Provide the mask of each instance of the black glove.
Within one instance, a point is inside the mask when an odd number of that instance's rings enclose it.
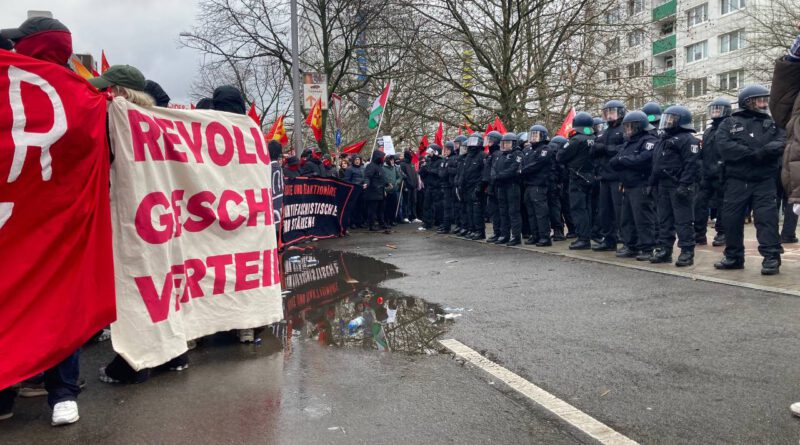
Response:
[[[617,170],[621,166],[619,157],[615,156],[616,157],[612,157],[609,161],[609,166],[613,169]]]
[[[691,185],[687,185],[683,184],[678,186],[676,193],[677,197],[683,200],[689,200],[692,196],[695,188]]]

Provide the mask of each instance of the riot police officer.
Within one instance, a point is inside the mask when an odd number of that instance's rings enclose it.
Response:
[[[469,227],[467,209],[467,201],[464,196],[463,183],[463,174],[466,160],[467,150],[466,142],[467,138],[463,135],[458,135],[454,140],[455,150],[458,154],[457,169],[455,180],[455,208],[454,212],[455,218],[455,222],[459,228],[454,232],[459,236],[466,236],[469,231]]]
[[[439,176],[441,188],[441,193],[442,223],[436,233],[439,234],[449,234],[453,221],[456,196],[455,191],[455,178],[457,173],[458,161],[458,156],[455,150],[455,145],[453,141],[446,141],[441,162],[439,164]]]
[[[780,161],[786,142],[785,131],[774,123],[768,112],[769,90],[761,85],[752,85],[741,89],[738,98],[739,109],[721,123],[716,136],[721,158],[725,164],[724,200],[722,214],[726,238],[726,246],[723,259],[714,265],[718,269],[741,269],[744,265],[743,227],[746,209],[749,205],[753,211],[760,254],[764,257],[761,271],[762,275],[773,275],[779,273],[781,247],[778,232],[778,215],[777,211],[775,173],[781,166]]]
[[[485,164],[484,168],[483,177],[485,188],[486,201],[485,212],[492,224],[493,231],[493,235],[485,241],[495,243],[500,237],[500,222],[497,198],[495,192],[495,185],[492,176],[492,168],[500,153],[500,142],[502,138],[502,134],[497,131],[491,131],[486,136],[485,142],[489,149],[489,153],[484,160]]]
[[[591,203],[591,192],[594,180],[592,170],[590,151],[595,141],[595,136],[592,129],[593,123],[592,116],[585,112],[578,112],[573,119],[571,136],[569,140],[561,151],[557,153],[557,160],[569,170],[569,197],[571,214],[576,226],[577,240],[570,244],[569,248],[573,250],[583,250],[591,248],[590,239],[592,226],[590,213]]]
[[[619,188],[619,179],[617,173],[607,164],[620,150],[624,142],[621,125],[626,112],[624,104],[618,100],[613,100],[606,103],[602,111],[608,128],[598,135],[593,148],[592,153],[597,175],[600,179],[599,188],[598,214],[600,233],[603,241],[592,248],[596,251],[615,251],[619,233],[619,220],[622,197]]]
[[[605,123],[601,117],[593,117],[593,130],[596,136],[600,134],[604,131],[606,127]]]
[[[554,187],[556,191],[555,202],[549,202],[549,206],[552,212],[557,210],[555,217],[551,216],[551,224],[554,231],[553,241],[562,241],[568,239],[576,238],[575,225],[570,212],[569,189],[569,178],[570,174],[568,168],[557,160],[553,167],[555,172],[554,179],[555,183]],[[558,160],[558,155],[564,148],[568,141],[568,139],[562,136],[554,136],[550,142]]]
[[[464,169],[462,178],[463,188],[463,197],[466,201],[468,210],[467,217],[467,228],[469,231],[466,237],[472,240],[482,240],[486,238],[485,233],[484,209],[485,201],[484,186],[483,188],[482,179],[485,159],[483,138],[477,134],[473,134],[467,140],[465,144],[467,149],[467,156],[464,163]]]
[[[702,245],[707,244],[707,221],[711,209],[716,209],[717,215],[715,226],[716,235],[711,243],[715,246],[725,245],[725,233],[721,216],[721,207],[723,200],[723,164],[716,139],[720,123],[731,115],[732,108],[730,102],[724,98],[717,98],[708,105],[708,115],[712,120],[711,125],[705,129],[702,139],[703,147],[700,155],[701,163],[701,173],[695,208],[695,219],[694,226],[696,243]]]
[[[440,200],[441,188],[439,176],[439,171],[441,160],[441,147],[436,144],[431,144],[428,150],[430,153],[425,162],[421,164],[419,173],[424,185],[423,228],[430,229],[441,222]]]
[[[492,177],[494,181],[500,219],[500,236],[495,243],[500,244],[507,243],[508,247],[521,244],[521,235],[522,223],[520,210],[521,196],[519,178],[522,158],[522,154],[517,148],[517,136],[513,133],[507,133],[501,137],[500,152],[492,166]]]
[[[653,199],[646,191],[652,168],[652,153],[658,141],[657,137],[652,135],[653,126],[649,122],[648,117],[643,111],[632,111],[623,118],[623,131],[625,142],[619,153],[610,160],[610,166],[619,172],[622,194],[622,208],[620,222],[623,246],[615,255],[622,258],[636,258],[640,261],[648,261],[655,245],[655,213]]]
[[[524,186],[524,201],[531,229],[531,235],[525,244],[535,244],[540,247],[552,245],[551,232],[550,211],[548,205],[548,196],[550,185],[553,181],[555,157],[555,152],[549,144],[548,131],[543,125],[533,125],[528,132],[529,143],[522,153],[522,159],[521,173]]]
[[[650,263],[663,263],[672,261],[673,246],[677,232],[678,243],[681,253],[675,264],[678,268],[693,265],[695,243],[693,225],[693,215],[694,199],[700,149],[700,141],[693,136],[694,131],[691,112],[683,106],[673,106],[665,110],[660,121],[661,138],[655,149],[653,156],[653,165],[649,185],[656,189],[656,201],[658,220],[658,247],[654,250],[650,259]]]
[[[648,122],[651,124],[652,128],[650,131],[654,136],[658,136],[660,121],[662,113],[662,109],[661,105],[657,102],[652,101],[647,103],[642,107],[641,111],[647,115]]]

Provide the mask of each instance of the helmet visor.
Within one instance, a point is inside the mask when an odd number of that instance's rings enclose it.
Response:
[[[748,99],[748,107],[755,111],[767,114],[769,114],[769,96],[759,96]]]
[[[510,151],[513,149],[514,145],[514,141],[507,140],[505,141],[501,141],[501,150],[504,151]]]
[[[661,118],[659,129],[664,130],[676,128],[679,126],[680,116],[675,114],[663,114]]]
[[[716,119],[721,118],[728,115],[728,109],[730,108],[723,105],[710,105],[708,108],[708,114],[711,119]]]
[[[605,128],[605,124],[603,123],[598,123],[600,124],[596,124],[593,126],[593,130],[597,133],[601,133]]]
[[[534,131],[529,133],[529,142],[532,143],[537,143],[542,141],[543,140],[542,135],[540,131]]]
[[[623,134],[626,139],[630,139],[636,135],[641,131],[642,127],[642,122],[627,122],[623,124]]]
[[[618,107],[612,107],[610,108],[603,109],[603,117],[606,122],[612,122],[618,120],[622,115],[622,109]]]

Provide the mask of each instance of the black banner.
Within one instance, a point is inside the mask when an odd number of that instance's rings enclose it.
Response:
[[[341,236],[346,227],[361,190],[354,185],[330,178],[313,178],[300,177],[292,179],[286,179],[283,192],[283,203],[281,211],[280,229],[281,243],[285,245],[311,238],[329,238]]]

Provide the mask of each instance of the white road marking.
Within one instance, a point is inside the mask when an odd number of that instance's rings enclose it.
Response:
[[[505,368],[489,360],[476,351],[454,339],[445,339],[438,342],[453,353],[500,380],[513,389],[562,419],[571,425],[602,444],[615,445],[636,445],[636,442],[619,433],[569,404]]]

